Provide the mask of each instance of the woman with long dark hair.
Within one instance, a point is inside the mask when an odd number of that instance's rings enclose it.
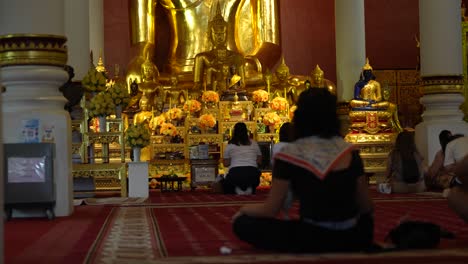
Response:
[[[422,165],[423,158],[419,153],[416,147],[414,137],[414,132],[406,131],[398,133],[394,148],[389,154],[388,159],[386,176],[392,187],[392,192],[399,193],[421,192],[425,190],[424,175],[424,171]]]
[[[295,140],[282,148],[274,157],[272,183],[269,195],[263,203],[243,206],[234,216],[233,231],[242,240],[259,248],[278,251],[299,252],[348,251],[358,251],[366,249],[372,245],[373,235],[372,203],[368,193],[367,180],[364,174],[363,164],[359,154],[350,143],[345,142],[340,133],[340,123],[336,113],[336,96],[322,88],[310,88],[300,94],[293,120]],[[290,185],[299,202],[299,219],[283,220],[277,217],[287,196]]]
[[[234,129],[232,134],[232,138],[228,143],[224,151],[224,166],[229,167],[228,173],[223,181],[221,182],[224,194],[254,194],[260,182],[260,178],[261,172],[258,167],[262,160],[262,156],[261,151],[258,145],[254,140],[250,139],[246,124],[245,123],[239,122],[234,125]]]

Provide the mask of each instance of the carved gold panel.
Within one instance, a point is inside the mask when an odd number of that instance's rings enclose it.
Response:
[[[373,74],[375,75],[376,79],[381,85],[382,86],[386,84],[390,86],[395,86],[397,83],[397,75],[395,70],[373,70]]]
[[[120,190],[122,198],[127,196],[126,171],[127,173],[126,163],[107,163],[103,164],[73,164],[72,171],[72,177],[92,177],[94,181],[96,191],[109,190]]]

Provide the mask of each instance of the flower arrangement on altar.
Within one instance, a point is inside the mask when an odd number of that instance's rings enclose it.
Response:
[[[150,123],[150,128],[154,130],[155,130],[161,127],[166,121],[166,119],[165,114],[162,114],[155,117],[153,117]]]
[[[166,113],[166,115],[167,119],[172,120],[180,120],[183,116],[183,111],[179,108],[174,107],[174,108],[169,109]]]
[[[111,95],[109,92],[104,91],[99,93],[91,99],[89,103],[87,105],[88,112],[90,117],[105,116],[107,116],[113,114],[115,110],[115,106]]]
[[[289,116],[290,120],[293,120],[294,114],[295,110],[296,112],[297,106],[295,105],[293,106],[289,109]]]
[[[215,103],[219,102],[219,94],[217,92],[213,91],[204,91],[202,95],[202,101],[206,103],[206,102]]]
[[[173,137],[178,135],[178,133],[177,129],[173,124],[169,123],[163,123],[160,128],[160,134],[167,136],[169,136]]]
[[[201,128],[213,128],[216,124],[216,118],[211,114],[204,114],[200,116],[199,120],[199,124]]]
[[[125,140],[126,138],[126,144],[128,144],[131,148],[140,147],[138,148],[143,148],[149,145],[150,143],[150,132],[148,128],[144,123],[141,123],[136,125],[132,125],[128,127],[125,133],[126,135]]]
[[[82,80],[82,84],[85,89],[90,92],[101,92],[105,90],[106,89],[106,85],[107,79],[104,73],[100,72],[93,68],[91,68],[83,78]]]
[[[275,112],[268,112],[270,113],[266,113],[263,118],[263,124],[267,125],[268,126],[277,126],[281,123],[281,119],[279,115]]]
[[[252,100],[257,103],[261,103],[266,102],[269,100],[269,93],[267,91],[260,89],[255,91],[252,94]]]
[[[119,83],[115,83],[109,87],[107,91],[110,93],[115,106],[122,106],[122,109],[126,107],[130,101],[130,96],[126,87],[123,85]]]
[[[277,96],[279,97],[275,97],[270,103],[270,107],[272,110],[279,111],[283,111],[287,110],[288,104],[288,102],[286,98]]]
[[[183,110],[187,112],[194,113],[199,112],[201,109],[201,103],[198,101],[194,99],[191,99],[186,101],[183,107]]]

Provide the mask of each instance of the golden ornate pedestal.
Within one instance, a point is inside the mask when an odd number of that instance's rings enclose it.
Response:
[[[355,145],[360,151],[360,155],[362,159],[364,164],[364,168],[365,172],[374,175],[374,180],[378,180],[379,177],[383,177],[386,170],[387,162],[388,155],[393,148],[396,137],[398,133],[381,133],[377,134],[357,133],[350,133],[346,135],[345,140]]]

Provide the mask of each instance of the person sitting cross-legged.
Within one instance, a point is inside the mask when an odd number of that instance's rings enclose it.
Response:
[[[336,96],[322,88],[311,88],[300,93],[293,121],[296,140],[283,147],[274,157],[272,183],[268,197],[263,203],[244,205],[233,217],[233,231],[238,238],[258,248],[286,252],[362,251],[370,248],[373,244],[373,207],[364,173],[362,161],[357,150],[340,136],[340,122],[336,113]],[[278,219],[277,216],[284,204],[290,185],[299,202],[299,218],[288,220]]]

